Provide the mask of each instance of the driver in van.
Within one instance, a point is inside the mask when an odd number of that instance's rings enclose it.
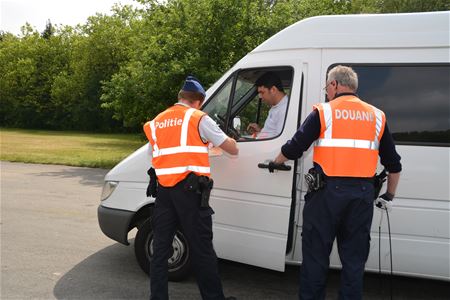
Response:
[[[342,265],[339,299],[362,299],[363,275],[370,248],[370,232],[373,214],[375,193],[373,188],[379,155],[382,164],[389,173],[386,193],[380,196],[379,202],[382,209],[388,209],[387,201],[393,200],[399,179],[402,166],[383,112],[375,107],[359,99],[356,93],[358,82],[357,74],[349,67],[338,65],[329,71],[325,89],[329,102],[317,104],[293,137],[283,145],[274,163],[280,164],[290,159],[299,159],[314,141],[314,152],[313,156],[314,168],[310,170],[310,174],[315,174],[324,183],[306,194],[303,212],[302,241],[302,253],[303,259],[301,269],[299,299],[325,299],[325,287],[330,255],[335,237],[337,239],[338,252]]]
[[[262,129],[257,123],[250,123],[247,127],[247,131],[258,139],[275,137],[281,133],[283,127],[288,101],[288,97],[284,92],[280,78],[274,72],[267,72],[257,79],[255,83],[259,96],[263,102],[271,106],[266,120]]]
[[[217,257],[213,247],[212,215],[214,212],[204,200],[200,183],[206,181],[210,182],[209,191],[212,187],[208,150],[208,142],[233,155],[238,155],[238,150],[236,141],[225,134],[212,119],[199,109],[204,101],[206,94],[198,79],[189,75],[178,95],[178,103],[162,112],[144,125],[144,131],[152,148],[152,164],[156,174],[158,186],[152,220],[154,238],[153,243],[153,257],[151,261],[150,299],[168,299],[168,259],[171,255],[172,243],[177,228],[179,225],[189,244],[193,267],[202,299],[214,299],[221,300],[225,299],[219,275]],[[233,296],[226,299],[235,299]]]

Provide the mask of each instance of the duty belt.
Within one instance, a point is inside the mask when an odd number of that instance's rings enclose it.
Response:
[[[305,176],[305,180],[307,184],[308,188],[308,192],[317,191],[321,189],[325,186],[327,181],[336,180],[350,180],[367,181],[371,183],[375,184],[378,178],[374,177],[348,177],[332,176],[328,176],[322,173],[323,172],[318,172],[315,168],[311,168]]]

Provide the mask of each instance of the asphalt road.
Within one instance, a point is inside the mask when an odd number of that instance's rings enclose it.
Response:
[[[98,226],[96,213],[102,186],[102,181],[107,170],[61,166],[1,162],[1,299],[149,299],[149,280],[139,268],[134,256],[133,239],[128,247],[114,242],[103,235]],[[227,261],[219,261],[220,270],[226,295],[232,295],[240,299],[296,299],[299,267],[287,267],[286,272],[281,273]],[[450,299],[450,288],[448,282],[400,277],[393,277],[393,284],[394,299]],[[364,299],[389,299],[389,276],[382,276],[383,284],[380,289],[380,279],[377,274],[366,274],[364,293]],[[170,299],[201,299],[193,277],[192,276],[187,281],[169,284]],[[339,271],[330,271],[327,288],[327,299],[336,299],[339,281]]]

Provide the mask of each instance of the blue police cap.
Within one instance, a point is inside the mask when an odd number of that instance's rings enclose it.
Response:
[[[188,76],[186,79],[184,84],[182,88],[183,91],[197,92],[202,94],[205,98],[206,97],[206,93],[204,89],[200,83],[198,79],[193,76]]]

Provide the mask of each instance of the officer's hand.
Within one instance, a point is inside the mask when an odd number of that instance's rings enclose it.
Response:
[[[268,164],[268,169],[270,173],[274,173],[274,171],[276,167],[276,163],[274,161],[270,161]]]
[[[261,131],[261,129],[258,124],[254,123],[250,123],[247,127],[247,131],[251,134],[257,133]]]
[[[385,193],[375,200],[375,205],[378,209],[383,210],[390,212],[391,212],[392,208],[392,201],[393,197],[390,195],[386,193]]]

